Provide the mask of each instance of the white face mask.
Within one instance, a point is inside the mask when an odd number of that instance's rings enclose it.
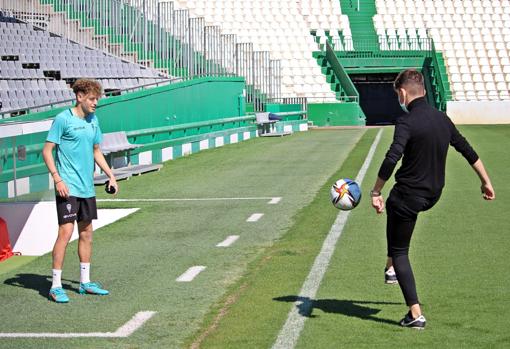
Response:
[[[405,104],[401,103],[400,102],[400,106],[405,113],[409,113],[409,111],[406,106]]]
[[[400,102],[400,95],[399,93],[399,98],[398,96],[400,106],[405,113],[409,113],[409,111],[406,106],[405,103],[405,97],[404,99],[404,103]]]

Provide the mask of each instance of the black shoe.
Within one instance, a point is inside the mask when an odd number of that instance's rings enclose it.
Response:
[[[398,284],[398,282],[394,269],[392,268],[388,270],[388,268],[385,268],[385,283],[388,284]]]
[[[424,316],[422,315],[415,319],[412,317],[411,312],[408,312],[405,316],[400,322],[401,327],[405,327],[417,329],[424,329],[426,324],[426,320]]]

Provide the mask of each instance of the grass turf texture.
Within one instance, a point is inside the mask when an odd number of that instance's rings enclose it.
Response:
[[[267,205],[268,200],[240,201],[129,203],[100,203],[100,208],[141,207],[140,211],[95,232],[91,279],[101,281],[112,294],[106,297],[83,296],[77,295],[79,276],[75,241],[69,245],[63,276],[64,287],[68,289],[71,300],[70,304],[60,305],[48,301],[51,255],[45,255],[28,264],[0,275],[0,296],[3,314],[9,314],[1,327],[1,332],[112,332],[129,320],[136,312],[147,310],[157,311],[156,315],[130,337],[125,339],[12,339],[0,338],[0,347],[10,348],[71,347],[132,348],[159,347],[163,348],[180,347],[198,328],[208,310],[244,272],[247,264],[258,256],[288,229],[297,211],[308,204],[328,179],[341,165],[364,131],[358,130],[309,132],[278,139],[262,138],[207,151],[166,163],[161,172],[148,174],[121,182],[120,198],[158,198],[283,196],[279,205]],[[189,284],[176,283],[175,279],[192,265],[204,265],[208,268]],[[221,249],[214,246],[230,235],[242,235],[232,248]],[[257,211],[266,215],[257,223],[245,223],[246,218]],[[110,198],[101,187],[97,187],[98,198]]]
[[[510,245],[507,233],[509,220],[507,212],[509,195],[507,170],[510,165],[510,157],[504,149],[508,143],[510,126],[467,126],[459,128],[478,152],[490,173],[497,195],[496,202],[486,202],[481,199],[478,179],[465,160],[452,149],[448,158],[446,184],[441,200],[432,210],[420,215],[411,246],[411,259],[417,281],[418,291],[428,323],[426,331],[419,333],[413,330],[400,328],[396,322],[407,312],[399,287],[382,284],[386,249],[385,236],[385,215],[376,216],[366,196],[350,216],[317,296],[311,313],[298,342],[297,348],[380,347],[409,346],[432,347],[508,347],[510,343],[505,315],[510,311],[509,293],[510,279],[507,268],[506,257]],[[293,226],[286,235],[251,265],[248,272],[208,316],[203,329],[210,329],[202,343],[201,348],[266,348],[272,345],[285,320],[336,215],[327,199],[329,186],[325,185],[312,203],[300,211]],[[368,131],[333,178],[356,174],[368,149],[372,137]],[[364,192],[373,184],[378,168],[391,141],[392,130],[387,128],[363,184]],[[383,192],[387,195],[392,184],[388,182]],[[221,320],[214,322],[218,312],[222,313]],[[190,342],[199,338],[199,333]]]

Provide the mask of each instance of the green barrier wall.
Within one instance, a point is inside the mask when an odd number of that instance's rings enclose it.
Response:
[[[243,97],[244,79],[240,78],[201,78],[148,90],[110,98],[104,100],[97,112],[103,132],[109,132],[121,130],[128,131],[147,128],[177,125],[245,115],[243,108]]]
[[[243,78],[223,77],[215,78],[201,78],[126,94],[101,100],[96,111],[103,132],[130,131],[159,127],[170,127],[196,122],[205,122],[245,115],[243,92],[245,86]],[[47,135],[47,131],[30,135],[16,136],[16,147],[22,145],[26,147],[26,160],[18,160],[16,164],[18,178],[47,173],[41,154],[42,147]],[[0,183],[4,184],[13,179],[12,138],[4,138],[0,136]],[[191,134],[184,129],[180,131],[152,134],[137,138],[135,143],[146,143],[177,138]],[[20,117],[0,120],[0,124],[15,121],[26,121],[43,120],[54,117],[65,108],[57,108],[48,111]],[[231,122],[219,125],[220,129],[234,128],[247,125],[248,121],[241,123]],[[218,125],[214,125],[211,129],[204,127],[200,129],[200,134],[219,130]],[[134,141],[133,136],[130,141]]]
[[[266,104],[265,111],[267,112],[271,112],[275,113],[282,112],[301,111],[303,107],[302,106],[301,104],[276,104],[278,103],[271,104],[267,103],[269,104]]]
[[[365,126],[365,117],[358,103],[323,103],[319,104],[313,103],[308,103],[308,120],[312,121],[314,126]]]
[[[277,113],[300,112],[304,109],[302,104],[281,104],[273,103],[271,104],[266,104],[265,106],[265,110],[266,112]],[[295,114],[297,115],[282,116],[282,120],[288,121],[291,120],[301,120],[303,119],[302,114]]]
[[[342,92],[344,91],[347,97],[347,101],[353,101],[359,103],[359,94],[356,88],[352,82],[349,76],[340,62],[337,57],[329,42],[326,42],[326,51],[325,55],[327,60],[331,67],[333,73],[335,77],[339,80]]]

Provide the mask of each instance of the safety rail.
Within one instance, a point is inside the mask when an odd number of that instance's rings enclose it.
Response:
[[[135,137],[144,135],[164,133],[177,131],[181,130],[192,129],[211,126],[224,124],[237,122],[250,121],[255,120],[255,116],[247,116],[226,118],[196,122],[168,126],[149,128],[126,132],[128,137]]]

